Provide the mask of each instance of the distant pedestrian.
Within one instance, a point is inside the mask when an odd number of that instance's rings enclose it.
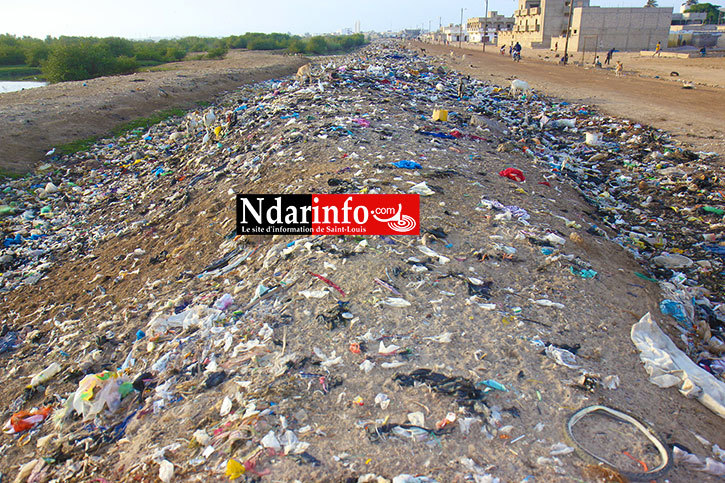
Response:
[[[623,65],[621,61],[617,61],[616,63],[615,70],[615,74],[618,78],[619,77],[623,75]]]
[[[566,65],[568,62],[568,53],[565,53],[561,58],[559,62],[562,65]]]
[[[506,47],[506,45],[503,45],[500,49],[500,53],[501,55],[505,55]]]
[[[558,42],[555,42],[555,49],[553,50],[558,51]]]
[[[607,52],[604,64],[607,65],[609,65],[611,60],[612,60],[615,49],[613,48],[612,48]]]
[[[520,61],[522,48],[519,42],[515,42],[517,43],[513,46],[513,52],[512,56],[514,61]]]
[[[661,51],[661,43],[659,40],[656,45],[655,52],[654,51],[653,57],[656,56],[660,57]]]
[[[707,50],[705,46],[704,46],[700,49],[699,53],[700,52],[701,57],[705,57],[707,54]]]

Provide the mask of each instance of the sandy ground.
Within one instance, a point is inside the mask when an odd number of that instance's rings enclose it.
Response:
[[[686,58],[654,57],[650,55],[642,55],[638,52],[616,52],[610,65],[602,68],[613,68],[616,61],[622,62],[628,74],[643,77],[658,78],[673,82],[690,82],[698,85],[725,88],[725,57]],[[593,70],[594,52],[577,54],[572,57],[572,61],[579,67]],[[553,51],[537,50],[527,57],[533,57],[553,63],[557,63],[559,59]],[[605,53],[599,52],[600,61],[604,63]]]
[[[151,457],[160,448],[179,443],[164,456],[176,466],[177,481],[229,481],[223,474],[227,458],[245,459],[268,431],[288,427],[308,443],[312,460],[266,451],[259,457],[257,470],[270,472],[261,481],[344,481],[365,474],[426,474],[442,482],[472,481],[461,459],[468,458],[503,481],[595,481],[582,475],[588,468],[575,454],[549,459],[551,446],[564,440],[562,428],[572,410],[597,403],[625,409],[654,426],[669,443],[678,442],[700,455],[709,453],[692,432],[725,446],[721,420],[693,400],[650,384],[629,335],[631,325],[650,310],[676,341],[676,330],[658,313],[659,289],[634,275],[643,268],[616,244],[565,224],[565,217],[586,227],[599,217],[571,185],[520,154],[495,151],[506,137],[485,130],[480,137],[438,141],[413,131],[412,125],[428,122],[435,82],[446,82],[445,100],[460,113],[467,107],[454,97],[455,79],[410,80],[407,67],[433,68],[408,57],[400,66],[390,58],[378,61],[407,81],[393,85],[366,75],[366,61],[350,57],[347,82],[327,86],[324,93],[283,86],[275,96],[268,86],[246,88],[219,101],[216,112],[233,112],[244,97],[251,108],[213,146],[200,143],[200,133],[184,132],[184,147],[163,148],[172,132],[183,132],[187,123],[178,119],[152,128],[152,142],[132,138],[66,159],[50,177],[63,191],[46,203],[72,215],[73,233],[90,233],[54,251],[53,267],[41,281],[2,295],[2,320],[22,333],[24,345],[1,359],[14,368],[1,376],[0,401],[4,419],[17,409],[53,403],[75,390],[82,375],[118,367],[130,353],[136,358],[133,374],[146,370],[163,354],[179,354],[152,380],[154,385],[172,380],[173,399],[159,412],[150,409],[157,396],[149,384],[145,400],[128,397],[117,411],[90,424],[75,418],[58,431],[48,422],[23,439],[6,437],[0,465],[13,478],[21,464],[43,455],[57,459],[40,474],[66,481],[158,481],[159,466]],[[323,237],[280,257],[279,252],[298,237],[233,239],[234,193],[402,192],[424,180],[436,193],[421,199],[421,230],[442,229],[447,238],[384,237]],[[510,389],[486,394],[486,404],[502,414],[490,438],[481,429],[486,417],[425,386],[399,387],[393,376],[424,368],[476,381],[493,378]],[[234,293],[235,303],[212,332],[171,330],[156,338],[154,346],[133,342],[156,311],[170,313],[189,304],[209,304],[224,293]],[[372,441],[365,429],[404,422],[412,411],[421,411],[429,428],[451,412],[475,419],[469,433],[458,426],[426,442],[386,436]],[[538,341],[580,346],[577,360],[587,371],[620,377],[620,388],[584,390],[572,384],[579,372],[556,364],[544,356]],[[529,241],[548,232],[581,236],[560,249],[589,263],[600,275],[588,281],[572,275],[565,264],[544,265],[540,245]],[[228,274],[204,278],[195,276],[235,246],[250,253],[248,260]],[[620,452],[624,450],[646,460],[648,449],[623,432],[610,440],[617,463],[633,471],[639,467]],[[532,216],[528,226],[479,208],[481,196],[524,207]],[[492,282],[493,312],[468,303],[467,276]],[[25,383],[53,359],[64,367],[43,392],[22,395]],[[232,311],[245,306],[259,285],[275,286],[295,280],[296,285],[237,316]],[[265,323],[273,330],[272,338],[253,351],[237,353],[223,347],[226,332],[236,345],[254,340]],[[354,318],[330,330],[316,316],[336,307],[341,300]],[[199,369],[214,361],[229,374],[228,381],[209,389]],[[392,294],[374,282],[376,277],[396,287],[411,306],[397,309],[379,302]],[[666,476],[671,482],[715,480],[678,465]],[[212,456],[201,458],[202,448],[190,440],[197,429],[214,435]],[[526,172],[527,182],[518,184],[496,173],[509,165]],[[394,169],[388,163],[402,159],[418,159],[424,168],[413,171]],[[314,349],[341,356],[341,363],[323,369]],[[379,355],[379,341],[411,351],[401,356]],[[303,378],[302,373],[322,374],[337,385],[323,392],[318,378]],[[342,296],[307,271],[324,274],[345,291]],[[120,159],[137,151],[150,154],[145,161],[128,165]],[[274,361],[291,354],[289,370],[275,376]],[[563,303],[562,309],[540,307],[529,300],[545,298]],[[86,187],[98,195],[76,201],[72,186]],[[420,253],[423,243],[449,259],[445,262]],[[233,400],[232,415],[219,416],[223,397]],[[299,292],[329,289],[322,299],[306,299]],[[385,409],[374,403],[377,393],[387,393],[392,403]],[[241,417],[251,402],[265,415]],[[509,316],[517,305],[525,316],[547,326]],[[362,355],[349,351],[354,340],[368,346]],[[36,449],[40,436],[56,436],[44,449]],[[365,359],[376,363],[369,375],[358,368]],[[514,257],[503,256],[502,244],[517,249]],[[351,121],[360,115],[371,123],[367,128]],[[474,132],[462,122],[443,126]],[[395,369],[382,366],[393,359],[404,364]],[[170,171],[165,177],[152,174],[160,167]],[[449,331],[451,342],[435,340]]]
[[[625,77],[616,78],[613,71],[573,66],[562,67],[551,61],[544,59],[545,52],[537,51],[533,60],[524,50],[522,63],[515,63],[509,58],[491,50],[486,53],[443,46],[415,43],[416,48],[425,48],[429,55],[444,55],[450,66],[466,74],[498,84],[506,85],[508,80],[515,78],[523,79],[535,88],[549,95],[570,101],[594,106],[611,115],[630,119],[666,130],[677,139],[692,145],[695,149],[725,154],[725,88],[725,58],[683,59],[648,58],[633,54],[615,55],[615,60],[623,59]],[[694,89],[683,89],[681,82],[672,81],[668,74],[674,70],[680,73],[679,79],[697,83]],[[647,75],[636,75],[635,69]],[[451,58],[451,50],[455,57]]]
[[[26,172],[42,160],[45,153],[54,146],[75,140],[106,134],[116,126],[135,118],[147,116],[156,111],[174,107],[189,108],[199,101],[207,101],[224,92],[232,90],[242,84],[288,75],[307,62],[301,57],[250,51],[230,51],[223,60],[189,61],[165,64],[160,71],[135,73],[131,75],[102,77],[85,81],[67,82],[16,92],[0,94],[0,110],[4,124],[0,134],[0,168],[16,172]]]

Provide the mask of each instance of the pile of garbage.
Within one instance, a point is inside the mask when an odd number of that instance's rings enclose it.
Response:
[[[684,478],[695,470],[702,481],[725,470],[718,416],[708,412],[684,429],[671,419],[672,412],[689,403],[641,381],[643,371],[618,325],[631,307],[638,317],[659,301],[645,284],[659,282],[666,295],[661,309],[678,320],[691,357],[718,378],[723,379],[722,175],[707,153],[694,153],[671,142],[666,134],[527,92],[512,96],[506,89],[460,76],[435,59],[419,56],[392,43],[377,43],[313,69],[311,82],[285,78],[242,87],[207,108],[96,144],[88,151],[53,159],[29,176],[0,184],[2,329],[0,351],[6,366],[0,397],[7,421],[0,459],[1,473],[21,481],[69,480],[130,481],[356,481],[360,482],[529,481],[597,474],[599,466],[573,456],[581,449],[562,432],[569,413],[596,400],[630,407],[641,416],[665,425],[682,449],[672,468],[672,451],[651,452],[646,439],[609,433],[609,440],[625,449],[606,460],[624,474],[647,473],[647,466]],[[234,210],[236,193],[412,193],[421,194],[421,237],[236,236]],[[626,255],[606,239],[625,247],[643,266],[633,271]],[[660,416],[649,412],[654,399],[663,410]]]
[[[524,94],[514,104],[508,99],[495,99],[472,106],[473,111],[505,122],[511,133],[511,140],[501,144],[498,150],[521,152],[560,177],[569,179],[596,211],[599,222],[586,228],[588,232],[612,239],[630,252],[645,267],[639,278],[660,284],[664,299],[659,306],[663,314],[672,315],[681,325],[680,330],[694,359],[709,371],[725,351],[725,330],[723,326],[725,281],[725,169],[715,153],[695,152],[673,140],[664,131],[599,114],[589,107]],[[723,372],[717,368],[713,374],[719,375]]]

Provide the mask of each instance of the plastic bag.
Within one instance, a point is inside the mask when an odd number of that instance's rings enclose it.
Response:
[[[125,379],[119,377],[116,372],[106,371],[98,374],[85,376],[80,382],[78,388],[72,397],[72,404],[73,408],[77,413],[82,415],[84,420],[90,419],[101,412],[107,407],[109,411],[114,412],[120,405],[122,395],[121,387]]]
[[[500,176],[508,178],[518,182],[522,182],[526,179],[523,173],[519,169],[513,168],[507,168],[499,172]]]
[[[3,432],[7,434],[14,434],[23,432],[28,430],[43,422],[49,416],[52,411],[52,407],[48,406],[39,410],[31,411],[21,411],[12,415],[8,421],[3,427]]]

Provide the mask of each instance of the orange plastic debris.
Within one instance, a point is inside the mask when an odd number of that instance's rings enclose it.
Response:
[[[48,417],[52,411],[51,405],[46,407],[32,412],[26,411],[20,411],[12,415],[3,428],[3,432],[7,434],[14,434],[23,432],[28,430],[43,422]]]

